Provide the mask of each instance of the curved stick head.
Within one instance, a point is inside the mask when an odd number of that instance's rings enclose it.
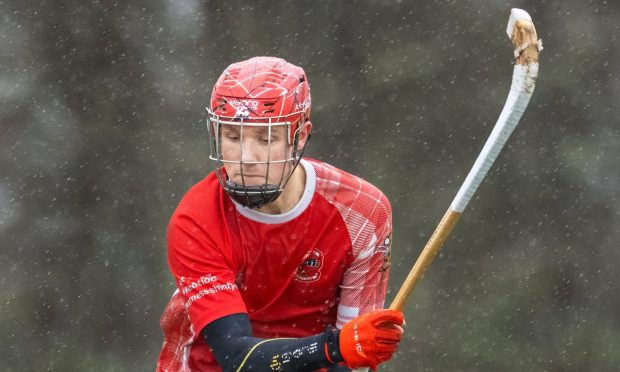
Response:
[[[524,65],[534,63],[538,63],[538,59],[539,53],[542,49],[542,42],[538,40],[536,31],[530,15],[525,10],[514,8],[511,12],[506,30],[509,37],[510,37],[515,48],[514,56],[516,60],[516,64]]]

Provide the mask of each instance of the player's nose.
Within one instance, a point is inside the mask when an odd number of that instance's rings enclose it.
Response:
[[[257,146],[253,146],[252,141],[250,140],[245,140],[240,144],[241,148],[241,161],[244,162],[249,163],[259,161],[259,153],[257,150]]]

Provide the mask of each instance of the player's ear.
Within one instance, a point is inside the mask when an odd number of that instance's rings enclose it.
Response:
[[[312,123],[310,121],[306,121],[300,128],[299,137],[299,148],[303,148],[306,144],[307,141],[310,137],[312,127]]]

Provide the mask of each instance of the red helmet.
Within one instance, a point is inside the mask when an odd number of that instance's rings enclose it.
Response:
[[[241,116],[247,119],[259,119],[272,118],[272,121],[292,120],[291,135],[295,132],[297,126],[310,118],[311,104],[310,88],[304,70],[280,58],[272,57],[255,57],[248,60],[232,64],[223,72],[214,86],[211,97],[210,108],[213,114],[225,117],[236,117]]]
[[[248,60],[232,64],[226,68],[214,86],[209,107],[207,107],[209,131],[211,138],[211,158],[215,163],[216,173],[221,184],[227,193],[240,204],[253,208],[257,208],[276,199],[280,194],[301,158],[304,149],[297,146],[299,131],[302,125],[310,119],[311,103],[310,89],[304,70],[280,58],[272,57],[255,57]],[[290,162],[292,166],[287,174],[283,174],[279,184],[269,184],[266,176],[264,185],[258,186],[246,186],[242,176],[242,184],[232,182],[226,175],[225,164],[233,162],[222,158],[219,135],[221,124],[245,126],[286,126],[288,142],[290,149],[283,162]],[[267,170],[270,162],[253,162],[267,165]],[[242,166],[242,160],[234,162]]]

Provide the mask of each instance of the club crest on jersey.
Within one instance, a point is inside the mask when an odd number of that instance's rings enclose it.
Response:
[[[384,240],[377,248],[377,252],[383,253],[383,263],[378,272],[384,272],[388,270],[391,264],[391,256],[392,234],[388,234]]]
[[[320,270],[322,266],[323,262],[323,254],[317,249],[315,248],[308,252],[307,252],[303,259],[301,264],[297,268],[295,272],[294,278],[298,281],[307,283],[316,281],[320,278],[321,274]]]

